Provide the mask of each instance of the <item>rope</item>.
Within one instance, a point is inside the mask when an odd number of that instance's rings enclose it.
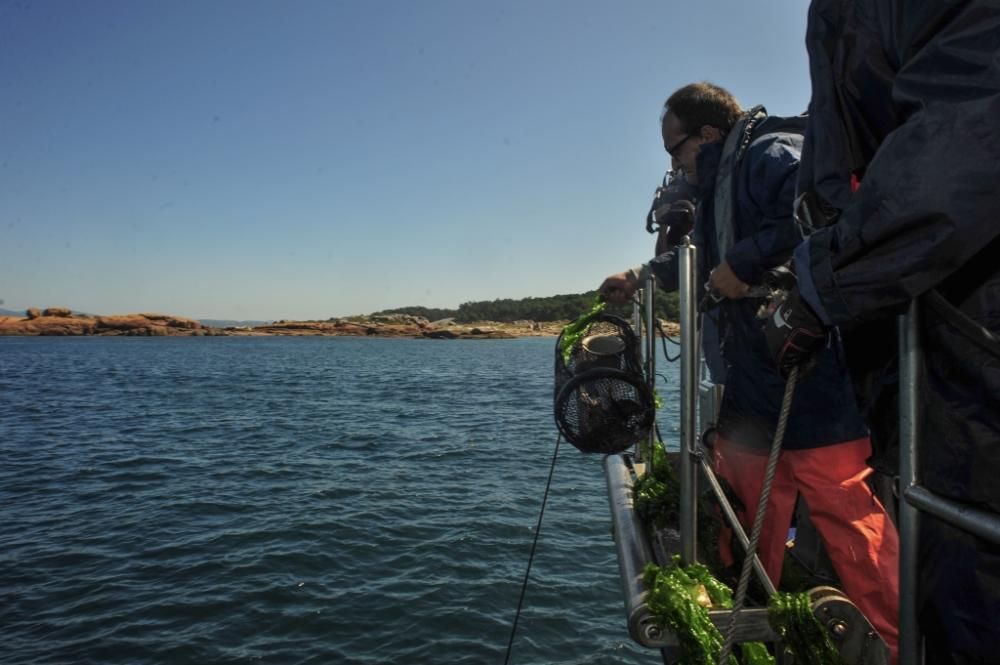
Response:
[[[667,349],[666,342],[668,340],[680,347],[680,341],[666,335],[666,334],[659,320],[657,318],[655,324],[656,328],[660,334],[662,349],[665,357],[668,362],[676,362],[680,357],[680,350],[678,350],[677,356],[671,357]]]
[[[728,664],[734,641],[737,619],[745,600],[752,566],[764,520],[766,508],[782,445],[798,374],[799,368],[795,366],[791,371],[787,380],[777,427],[770,451],[764,479],[755,517],[735,596],[729,625],[727,629],[723,648],[720,656],[719,665]]]
[[[520,596],[504,661],[504,665],[508,665],[511,654],[518,623],[527,589],[533,560],[538,542],[546,505],[555,468],[561,440],[561,434],[556,439],[555,447],[536,527],[528,562],[527,568],[522,585]]]

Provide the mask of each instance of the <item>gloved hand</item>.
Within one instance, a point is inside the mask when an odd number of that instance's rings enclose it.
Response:
[[[806,365],[825,344],[827,337],[827,329],[801,297],[797,288],[792,288],[784,300],[766,320],[764,331],[768,348],[781,374],[787,377],[793,367]]]

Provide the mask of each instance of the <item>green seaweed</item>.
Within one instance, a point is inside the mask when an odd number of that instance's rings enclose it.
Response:
[[[844,665],[844,661],[833,644],[828,633],[820,623],[813,612],[808,593],[779,593],[772,595],[768,604],[768,616],[771,627],[782,639],[785,653],[794,665]]]
[[[604,310],[608,304],[598,296],[590,310],[582,315],[572,322],[566,325],[562,330],[559,344],[564,363],[568,363],[573,348],[576,344],[586,333],[590,326]]]
[[[662,442],[656,440],[646,451],[645,458],[649,460],[646,472],[636,480],[633,486],[633,500],[635,510],[643,522],[656,528],[664,528],[678,524],[679,517],[679,483],[673,468],[668,460],[665,448]]]
[[[644,570],[644,581],[649,591],[646,602],[653,618],[661,627],[671,629],[677,637],[681,654],[678,665],[717,665],[723,645],[723,636],[709,618],[708,608],[703,605],[705,594],[711,601],[712,607],[727,609],[732,607],[732,594],[730,589],[714,578],[705,566],[697,563],[682,567],[679,556],[674,556],[672,565],[662,568],[651,564]],[[774,665],[774,660],[762,643],[741,644],[738,658],[735,653],[730,655],[726,665]]]
[[[733,606],[731,589],[713,576],[708,567],[699,563],[683,566],[676,555],[671,566],[661,568],[651,564],[645,570],[644,580],[649,591],[647,605],[655,621],[676,634],[681,648],[680,665],[716,665],[721,654],[722,636],[709,618],[708,611],[702,604],[706,593],[714,608],[729,609]],[[779,593],[772,596],[767,607],[771,626],[781,638],[787,665],[844,665],[828,634],[813,615],[808,593]],[[643,449],[648,471],[636,479],[633,488],[634,508],[644,523],[659,528],[676,525],[679,517],[679,483],[662,441],[655,441]],[[741,643],[726,665],[773,665],[775,661],[762,642]],[[703,519],[698,524],[714,524],[715,520]]]

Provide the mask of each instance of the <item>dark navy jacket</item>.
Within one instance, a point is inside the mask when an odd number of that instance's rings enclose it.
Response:
[[[738,277],[748,284],[759,284],[764,271],[787,262],[803,235],[792,217],[801,136],[771,131],[781,120],[769,117],[757,126],[753,140],[734,173],[734,243],[725,257]],[[769,447],[779,414],[785,383],[776,369],[768,351],[757,312],[763,301],[755,298],[725,300],[705,315],[719,317],[726,371],[726,386],[719,421],[720,432],[733,441],[760,448]],[[783,446],[788,449],[814,448],[864,437],[868,434],[857,409],[839,345],[835,336],[826,350],[819,354],[817,366],[800,380],[794,397]],[[704,144],[698,157],[700,201],[693,239],[699,251],[699,283],[707,282],[710,270],[721,263],[715,235],[714,192],[722,143]],[[670,254],[656,258],[650,265],[662,285],[668,288],[677,284],[677,266]]]
[[[895,315],[915,297],[921,304],[922,351],[926,365],[920,388],[918,474],[921,485],[940,495],[1000,515],[1000,120],[999,3],[994,0],[915,1],[911,0],[812,0],[806,40],[812,79],[809,128],[800,171],[800,191],[817,195],[834,212],[795,254],[801,294],[825,321],[843,327],[850,365],[878,437],[892,439],[892,423],[877,422],[898,397],[884,366],[896,350],[874,338],[878,333],[891,342],[895,336]],[[969,665],[1000,662],[1000,546],[981,540],[926,513],[921,516],[918,609],[928,663]],[[860,188],[852,192],[852,176],[860,179]]]

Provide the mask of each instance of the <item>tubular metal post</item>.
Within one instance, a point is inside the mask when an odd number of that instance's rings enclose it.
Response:
[[[604,462],[605,472],[621,581],[625,599],[625,609],[630,635],[641,644],[648,646],[663,638],[663,634],[652,618],[646,603],[648,593],[643,580],[646,565],[655,561],[652,550],[647,540],[642,522],[634,510],[631,472],[622,455],[607,455]]]
[[[642,338],[643,322],[641,306],[641,302],[644,295],[642,289],[636,291],[636,297],[633,301],[633,325],[636,335],[641,339]]]
[[[696,444],[697,440],[696,411],[698,383],[697,378],[698,367],[696,249],[686,236],[679,248],[679,288],[681,356],[680,455],[680,496],[679,500],[681,555],[686,563],[696,563],[696,544],[697,522],[696,506],[697,484]]]
[[[643,354],[644,348],[642,343],[643,329],[643,321],[641,303],[644,297],[643,289],[636,290],[635,297],[632,302],[633,306],[632,319],[633,317],[633,328],[638,339],[639,343],[638,353],[640,362],[644,362]],[[643,462],[643,449],[642,442],[636,441],[634,448],[634,455],[636,462]]]
[[[649,391],[651,395],[655,395],[656,381],[656,347],[655,304],[656,276],[650,275],[646,281],[645,292],[646,327],[647,340],[646,349],[646,367]],[[652,451],[652,446],[656,439],[656,426],[650,428],[649,439],[649,450]],[[656,413],[654,408],[654,425],[655,423]]]
[[[917,485],[919,442],[918,419],[921,399],[920,380],[922,370],[921,341],[919,333],[919,310],[917,300],[912,300],[906,314],[899,317],[900,443],[900,495],[904,498],[909,490]],[[900,548],[900,608],[899,665],[922,665],[921,637],[917,620],[917,610],[919,510],[903,498],[899,504]]]

